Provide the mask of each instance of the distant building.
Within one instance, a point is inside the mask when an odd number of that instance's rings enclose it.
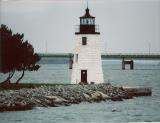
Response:
[[[76,43],[74,55],[73,64],[72,74],[71,79],[71,83],[73,84],[77,84],[81,82],[85,84],[89,83],[87,84],[96,83],[94,84],[102,83],[104,82],[103,75],[102,66],[100,44],[100,32],[97,32],[97,27],[95,24],[95,17],[94,17],[90,15],[88,7],[86,8],[86,12],[84,16],[80,17],[80,24],[78,27],[78,31],[75,33]]]

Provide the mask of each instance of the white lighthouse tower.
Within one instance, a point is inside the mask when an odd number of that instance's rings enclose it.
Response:
[[[76,44],[74,53],[72,73],[71,80],[71,84],[76,84],[80,83],[89,84],[95,83],[93,84],[103,83],[104,81],[103,77],[102,64],[101,58],[100,41],[100,32],[97,32],[97,27],[95,24],[95,17],[94,17],[90,15],[88,7],[86,8],[86,12],[84,16],[80,17],[80,24],[78,30],[75,34]]]

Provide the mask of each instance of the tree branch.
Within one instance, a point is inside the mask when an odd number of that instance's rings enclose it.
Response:
[[[23,78],[24,74],[24,68],[22,74],[20,77],[16,82],[16,84],[19,84],[19,81]]]
[[[12,71],[11,76],[10,74],[9,80],[12,78],[15,72],[15,71],[16,70]]]

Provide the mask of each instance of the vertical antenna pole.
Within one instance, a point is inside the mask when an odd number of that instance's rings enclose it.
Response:
[[[150,48],[151,46],[150,41],[148,45],[149,45],[149,56],[150,54]]]
[[[108,51],[107,46],[107,41],[105,42],[106,48],[105,46],[106,52],[107,55],[107,49]]]
[[[45,53],[47,53],[47,40],[45,43]]]
[[[88,7],[88,0],[87,1],[87,9]]]

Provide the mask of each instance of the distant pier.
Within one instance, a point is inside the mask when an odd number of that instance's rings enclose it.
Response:
[[[124,87],[126,86],[122,87],[125,91],[126,90],[129,96],[151,96],[152,94],[152,88],[150,87]]]
[[[134,61],[132,60],[125,60],[123,57],[122,60],[122,70],[125,70],[125,65],[128,64],[130,65],[130,69],[133,70],[134,68]]]

